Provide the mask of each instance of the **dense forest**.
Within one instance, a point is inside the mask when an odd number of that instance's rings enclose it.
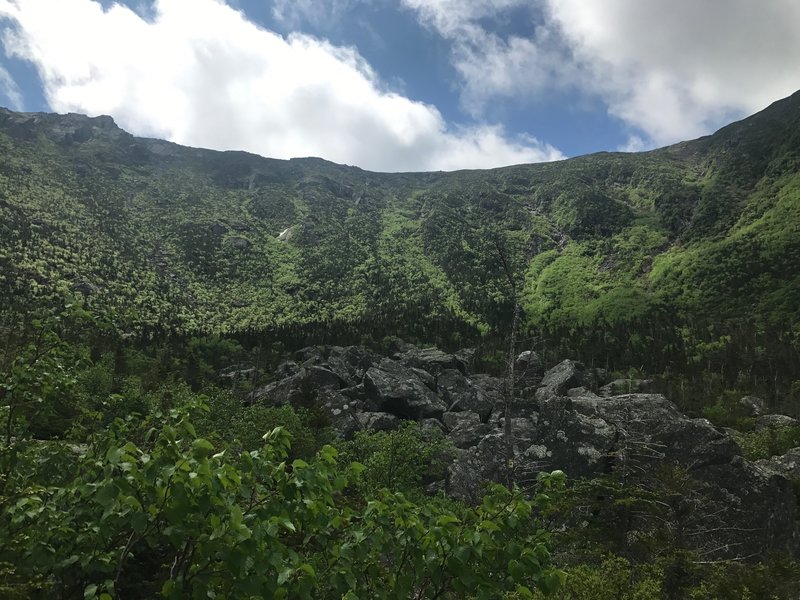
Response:
[[[792,598],[800,585],[796,551],[749,557],[704,556],[692,543],[663,538],[640,524],[679,518],[663,511],[692,485],[681,469],[662,469],[656,478],[637,485],[609,470],[605,477],[575,478],[559,469],[502,481],[472,503],[435,488],[458,452],[449,436],[419,419],[342,435],[316,389],[301,389],[292,402],[259,401],[258,389],[297,374],[291,368],[331,368],[331,344],[372,353],[364,372],[408,342],[470,357],[462,371],[512,381],[516,352],[530,350],[546,369],[569,357],[596,374],[586,388],[605,380],[648,381],[689,417],[703,417],[730,433],[745,460],[768,460],[800,444],[800,355],[800,92],[705,138],[643,153],[601,153],[558,162],[480,171],[380,174],[310,158],[279,161],[239,152],[212,152],[129,135],[107,117],[0,112],[0,506],[0,598],[46,598],[490,598]],[[758,412],[786,414],[781,428],[760,429],[743,397],[758,397]],[[410,361],[405,367],[439,391],[441,372]],[[368,385],[363,372],[357,382],[340,376],[342,390]],[[308,347],[329,348],[311,364]]]

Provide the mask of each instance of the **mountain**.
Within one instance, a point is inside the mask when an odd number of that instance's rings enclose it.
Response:
[[[0,111],[0,290],[4,302],[27,310],[63,295],[85,295],[88,305],[110,313],[120,331],[139,335],[165,331],[181,334],[261,334],[280,331],[401,332],[425,339],[456,343],[509,331],[515,298],[521,303],[524,326],[543,348],[611,366],[645,364],[657,369],[695,364],[730,375],[750,365],[767,377],[777,370],[798,372],[800,319],[800,92],[704,138],[644,153],[600,153],[552,163],[447,173],[373,173],[312,158],[275,160],[244,153],[201,150],[133,136],[118,128],[111,118]]]

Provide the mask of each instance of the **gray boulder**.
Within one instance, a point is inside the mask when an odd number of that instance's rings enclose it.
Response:
[[[539,402],[555,397],[563,395],[569,388],[584,387],[591,387],[591,376],[582,363],[571,360],[565,360],[546,372],[535,394],[535,399]]]
[[[781,475],[790,480],[800,481],[800,447],[789,450],[786,454],[779,456],[774,456],[767,460],[762,459],[755,462],[758,467],[775,474]]]
[[[739,401],[739,406],[747,416],[754,417],[762,415],[766,410],[767,406],[765,400],[757,396],[750,395],[742,397]]]
[[[303,367],[294,375],[255,389],[251,396],[251,402],[263,402],[276,406],[288,404],[297,405],[306,405],[314,402],[320,390],[326,389],[335,390],[340,388],[340,379],[330,370],[317,366]]]
[[[543,371],[544,364],[539,355],[533,351],[528,350],[519,354],[515,361],[515,369],[516,377],[522,380],[539,378],[543,375]]]
[[[774,429],[783,428],[800,427],[800,421],[786,415],[776,414],[771,414],[758,417],[755,422],[755,430],[760,431],[766,429]]]
[[[477,413],[482,421],[486,421],[493,408],[494,402],[493,395],[485,393],[481,387],[476,386],[459,371],[455,369],[444,369],[437,378],[437,386],[440,397],[447,403],[449,410],[453,412],[468,411]]]
[[[431,391],[419,377],[410,369],[391,359],[384,359],[379,364],[368,369],[364,378],[365,389],[369,398],[374,402],[380,411],[391,413],[401,418],[419,420],[430,418],[439,418],[447,409],[445,403]]]
[[[401,422],[395,415],[381,412],[363,412],[356,415],[360,429],[372,431],[385,431],[397,429]]]
[[[420,349],[412,346],[399,355],[398,359],[404,366],[418,368],[424,370],[433,375],[437,375],[447,369],[451,369],[464,370],[464,363],[452,354],[445,353],[435,348]]]
[[[351,400],[336,390],[330,389],[324,389],[319,391],[317,399],[317,404],[326,414],[332,427],[341,438],[346,439],[350,439],[361,427],[360,417],[362,408],[359,403]]]
[[[463,424],[475,425],[480,423],[480,416],[476,413],[466,411],[468,412],[445,412],[442,416],[442,421],[449,430],[451,430]]]
[[[505,482],[508,477],[505,455],[506,450],[505,441],[502,433],[496,432],[485,436],[473,447],[459,451],[457,458],[449,465],[447,477],[446,488],[448,495],[470,504],[477,504],[482,497],[487,485],[492,482]]]
[[[492,425],[484,423],[472,421],[466,421],[457,424],[447,435],[455,447],[463,449],[470,448],[476,446],[488,435],[498,432],[498,429]]]

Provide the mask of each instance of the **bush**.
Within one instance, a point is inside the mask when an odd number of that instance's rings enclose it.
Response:
[[[487,600],[511,593],[531,599],[535,588],[552,594],[562,584],[564,574],[549,566],[548,537],[535,513],[546,509],[551,500],[543,493],[528,501],[517,491],[494,486],[478,507],[455,511],[434,503],[416,503],[386,490],[355,500],[347,484],[364,466],[355,464],[343,469],[337,462],[337,450],[327,445],[311,461],[287,461],[289,435],[279,427],[265,436],[261,449],[242,453],[220,451],[208,440],[196,436],[194,417],[209,413],[205,405],[196,403],[152,416],[150,434],[140,446],[128,439],[129,425],[119,419],[88,446],[64,485],[48,487],[31,478],[0,490],[0,591],[7,583],[31,582],[26,591],[49,597],[82,598],[186,598],[407,599],[411,594],[420,599],[473,597]],[[563,486],[563,477],[542,477],[544,487]]]
[[[372,493],[382,488],[414,495],[422,493],[422,484],[443,478],[454,451],[453,447],[440,431],[424,429],[415,423],[408,421],[395,431],[358,432],[353,440],[339,445],[345,461],[359,462],[366,467],[359,484],[365,493]]]

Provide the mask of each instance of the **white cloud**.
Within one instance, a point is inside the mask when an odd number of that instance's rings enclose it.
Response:
[[[15,110],[20,111],[24,109],[24,104],[21,92],[19,87],[9,72],[0,64],[0,93],[5,96],[11,108]]]
[[[590,97],[602,97],[610,113],[631,126],[633,147],[649,147],[703,135],[730,120],[760,109],[800,88],[800,7],[798,0],[772,0],[763,3],[750,0],[634,0],[606,0],[600,3],[583,0],[541,0],[535,4],[525,0],[401,0],[418,14],[421,23],[433,27],[453,44],[453,64],[462,77],[462,99],[466,108],[478,115],[490,100],[506,97],[529,100],[556,88],[571,87]],[[531,21],[542,20],[528,38],[503,34],[503,28],[491,24],[511,8],[532,7]]]
[[[384,90],[380,80],[354,48],[339,47],[306,35],[294,34],[286,38],[256,26],[221,0],[156,0],[151,18],[146,20],[124,6],[116,5],[107,10],[91,0],[0,0],[0,14],[15,24],[3,35],[6,52],[36,64],[49,105],[56,111],[112,115],[121,126],[137,134],[161,137],[183,144],[219,149],[241,149],[277,158],[314,155],[370,169],[393,171],[485,167],[562,158],[557,150],[532,138],[509,140],[499,125],[450,129],[436,108]]]

